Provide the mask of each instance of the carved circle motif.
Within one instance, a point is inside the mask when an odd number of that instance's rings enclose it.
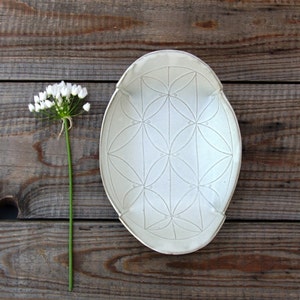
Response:
[[[100,164],[104,186],[109,198],[123,223],[138,239],[151,248],[164,253],[180,254],[191,252],[204,246],[214,237],[225,219],[224,213],[234,190],[239,172],[241,147],[239,130],[234,113],[223,92],[221,84],[208,66],[192,55],[177,51],[160,51],[146,55],[131,66],[120,80],[106,112],[102,127],[100,151]]]

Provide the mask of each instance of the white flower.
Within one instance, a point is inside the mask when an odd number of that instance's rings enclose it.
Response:
[[[38,112],[42,109],[41,108],[40,104],[36,103],[35,104],[35,111]]]
[[[70,97],[71,91],[67,86],[64,86],[61,90],[61,94],[63,97],[67,97],[68,99],[69,95]]]
[[[34,96],[34,101],[35,103],[39,103],[40,101],[39,96],[35,95],[37,96]]]
[[[79,86],[75,85],[73,85],[71,90],[71,94],[74,96],[78,95],[79,91],[80,87],[79,89]]]
[[[47,97],[47,93],[45,92],[41,92],[40,91],[39,96],[40,101],[45,101]]]
[[[59,96],[55,98],[57,98],[57,102],[58,106],[61,106],[63,101],[62,97],[59,95]]]
[[[28,107],[30,112],[34,112],[35,110],[35,106],[34,105],[30,103],[29,105],[28,103]]]
[[[65,82],[63,81],[61,81],[58,85],[59,89],[60,88],[65,86]]]
[[[48,108],[52,108],[50,107],[54,106],[55,103],[47,99],[45,101],[45,106]]]
[[[52,119],[64,119],[68,118],[71,120],[72,117],[77,115],[83,112],[82,110],[88,112],[90,109],[90,103],[87,103],[82,106],[84,102],[83,100],[88,94],[87,89],[80,85],[62,82],[47,86],[45,91],[39,93],[38,95],[34,96],[34,102],[28,105],[29,111],[38,113],[41,112],[45,116],[47,116]]]
[[[88,93],[86,88],[82,88],[79,93],[78,96],[81,100],[82,99],[86,97]]]
[[[72,87],[72,84],[70,83],[66,83],[66,87],[71,91]]]
[[[58,91],[59,93],[58,89],[58,85],[57,84],[53,84],[55,85],[52,85],[52,94],[54,97],[57,93]]]
[[[48,87],[47,85],[46,91],[47,95],[54,95],[55,93],[53,91],[53,85],[49,85]]]
[[[44,101],[43,101],[41,102],[40,103],[40,109],[43,110],[47,107],[46,106]]]
[[[57,100],[61,99],[61,95],[60,91],[57,90],[56,93],[55,97]],[[60,104],[61,104],[61,103],[60,102]]]
[[[90,108],[90,103],[86,102],[88,103],[86,103],[83,105],[83,109],[87,112],[89,112]]]

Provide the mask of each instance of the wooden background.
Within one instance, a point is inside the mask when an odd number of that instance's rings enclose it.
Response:
[[[124,1],[94,0],[43,0],[0,0],[0,277],[0,299],[300,299],[300,109],[300,1],[278,0],[237,1],[157,0]],[[227,212],[228,218],[216,238],[205,248],[189,255],[169,256],[156,253],[140,244],[120,223],[104,192],[99,173],[99,135],[103,113],[120,76],[133,61],[146,53],[160,49],[180,49],[198,56],[211,66],[224,84],[224,90],[237,115],[243,139],[243,160],[237,188]],[[27,110],[27,105],[39,91],[61,79],[88,87],[91,112],[75,119],[74,127],[71,131],[74,171],[74,211],[75,215],[74,236],[75,275],[73,293],[67,292],[68,180],[64,140],[56,140],[61,124],[38,120]],[[18,217],[14,219],[17,209]]]

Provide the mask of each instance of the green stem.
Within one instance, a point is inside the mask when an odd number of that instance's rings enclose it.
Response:
[[[65,131],[66,145],[68,159],[68,163],[69,185],[69,242],[68,246],[69,262],[69,291],[72,291],[73,287],[73,191],[72,170],[72,162],[71,151],[69,135],[69,129],[68,120],[65,118],[63,118],[64,130]]]

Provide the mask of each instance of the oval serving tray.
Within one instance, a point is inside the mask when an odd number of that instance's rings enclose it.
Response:
[[[233,110],[223,93],[222,85],[211,68],[198,58],[186,52],[171,50],[161,50],[145,55],[133,63],[119,80],[105,113],[102,125],[100,139],[100,167],[103,184],[109,199],[124,226],[141,242],[152,249],[165,254],[183,254],[193,252],[207,245],[219,231],[225,219],[225,213],[235,188],[240,170],[241,158],[241,139],[238,123]]]

